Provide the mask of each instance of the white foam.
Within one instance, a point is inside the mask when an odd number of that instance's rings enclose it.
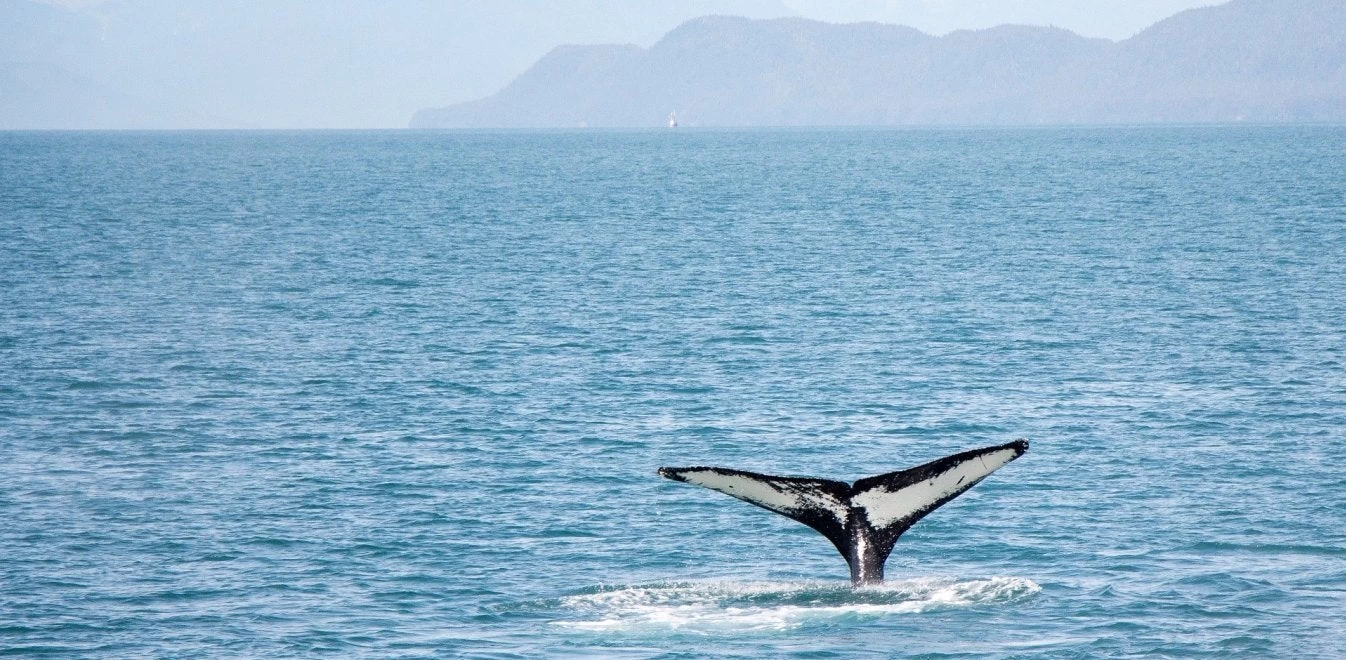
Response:
[[[1029,579],[1014,577],[995,577],[972,580],[931,577],[892,581],[855,590],[841,583],[708,582],[626,587],[563,598],[559,607],[570,616],[553,624],[582,631],[605,632],[679,631],[698,634],[789,630],[813,623],[855,618],[864,619],[1014,602],[1037,594],[1042,589]]]

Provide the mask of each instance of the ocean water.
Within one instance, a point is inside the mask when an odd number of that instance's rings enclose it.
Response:
[[[1342,656],[1346,642],[1346,127],[1229,126],[1018,130],[242,133],[0,133],[0,651],[63,656],[888,657]],[[703,464],[851,480],[1025,436],[1032,450],[907,532],[888,561],[886,585],[852,591],[844,561],[815,531],[723,495],[658,478],[657,466]]]

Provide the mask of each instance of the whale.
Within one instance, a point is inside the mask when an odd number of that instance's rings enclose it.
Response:
[[[657,473],[665,478],[709,488],[801,522],[826,537],[848,563],[853,587],[883,582],[884,566],[898,538],[921,519],[976,485],[995,471],[1026,453],[1029,441],[1022,439],[1005,444],[965,451],[904,470],[864,478],[852,483],[818,478],[777,476],[717,467],[660,467]]]

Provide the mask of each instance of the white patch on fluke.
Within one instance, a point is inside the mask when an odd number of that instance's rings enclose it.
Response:
[[[1012,447],[976,456],[930,479],[925,480],[895,491],[879,486],[851,497],[851,504],[864,509],[871,525],[877,528],[885,527],[927,509],[945,498],[965,490],[1020,455]]]
[[[785,481],[764,480],[735,474],[727,474],[711,470],[687,470],[678,472],[680,477],[690,483],[730,495],[775,511],[786,513],[807,509],[823,509],[829,511],[844,525],[849,513],[846,504],[824,492],[800,487]]]

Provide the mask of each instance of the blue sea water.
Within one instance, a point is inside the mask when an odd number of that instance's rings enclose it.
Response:
[[[1341,656],[1346,638],[1346,127],[1223,127],[883,131],[847,130],[446,133],[0,133],[0,651],[68,656],[861,657]],[[657,466],[703,464],[849,480],[1020,437],[1033,441],[1029,453],[909,530],[890,557],[886,586],[851,591],[844,560],[813,530],[722,495],[656,477]]]

